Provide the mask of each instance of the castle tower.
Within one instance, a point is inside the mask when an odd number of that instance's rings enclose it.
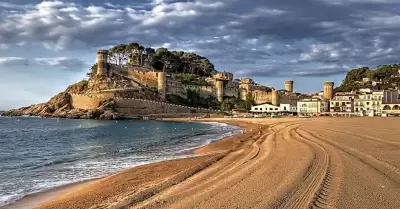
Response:
[[[233,74],[231,73],[223,72],[219,72],[214,75],[215,82],[216,94],[217,99],[219,102],[223,102],[223,98],[225,93],[224,90],[224,83],[230,82],[233,77]]]
[[[244,78],[240,80],[239,86],[240,90],[239,95],[241,100],[246,100],[247,94],[252,92],[251,86],[253,85],[254,81],[250,78]]]
[[[244,101],[244,99],[245,101],[248,93],[248,90],[245,88],[240,88],[239,94],[239,98]]]
[[[293,83],[295,83],[291,80],[286,80],[285,83],[285,90],[290,93],[294,92],[293,91]]]
[[[216,82],[217,98],[218,102],[223,102],[224,90],[224,84],[223,86],[224,81],[222,80],[218,80],[217,78]]]
[[[329,99],[329,100],[333,99],[333,92],[334,82],[324,82],[323,85],[323,96],[325,99]]]
[[[97,75],[106,75],[107,71],[108,61],[108,50],[98,50],[97,53]]]
[[[165,72],[159,72],[157,73],[158,83],[158,91],[160,95],[160,96],[164,101],[166,98],[166,77]]]
[[[274,89],[272,91],[271,101],[272,105],[277,106],[281,105],[280,104],[278,91]]]

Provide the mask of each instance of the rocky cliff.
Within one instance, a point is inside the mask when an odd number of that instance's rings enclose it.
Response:
[[[71,94],[78,94],[85,93],[88,89],[88,81],[82,81],[75,84],[71,85],[64,91],[58,94],[51,98],[48,102],[42,103],[20,108],[7,111],[2,114],[4,116],[21,116],[26,115],[31,116],[52,117],[61,118],[84,119],[119,119],[120,115],[115,111],[115,107],[113,99],[111,99],[101,102],[100,106],[95,109],[89,110],[73,109],[71,102]]]

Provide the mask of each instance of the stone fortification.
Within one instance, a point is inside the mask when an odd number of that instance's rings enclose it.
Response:
[[[180,97],[186,98],[186,94],[188,89],[192,90],[197,91],[199,92],[200,96],[205,97],[210,96],[214,96],[216,92],[215,93],[216,90],[214,86],[209,86],[191,85],[187,85],[170,79],[167,81],[166,94],[175,95],[182,96]]]
[[[324,98],[329,100],[333,99],[333,92],[334,82],[328,81],[327,81],[323,83],[323,96]]]
[[[162,71],[158,71],[151,67],[135,65],[117,65],[109,63],[103,63],[107,60],[104,56],[103,50],[98,50],[98,66],[107,66],[106,70],[102,67],[98,67],[98,75],[107,75],[115,80],[115,74],[122,77],[126,80],[130,80],[131,84],[125,84],[126,87],[134,87],[136,83],[136,87],[154,88],[158,90],[160,98],[165,99],[167,95],[177,95],[187,99],[186,94],[188,89],[198,91],[201,97],[205,97],[212,96],[216,97],[219,102],[223,101],[224,97],[236,97],[245,100],[248,93],[255,94],[255,100],[256,104],[259,104],[267,102],[271,102],[271,95],[270,88],[256,84],[251,78],[244,78],[239,81],[233,81],[233,74],[228,72],[218,72],[211,78],[206,79],[210,86],[186,85],[174,80]],[[290,84],[287,80],[285,84]],[[104,90],[105,88],[99,88]]]
[[[254,100],[255,104],[259,104],[270,103],[272,102],[272,92],[270,91],[265,91],[255,90],[251,92],[254,98]]]
[[[285,83],[285,90],[290,93],[294,92],[293,91],[293,86],[294,82],[291,80],[286,80]]]
[[[209,113],[216,112],[215,110],[200,108],[190,107],[186,106],[178,105],[162,102],[150,100],[146,100],[130,98],[115,98],[114,101],[115,101],[116,109],[118,113],[133,115],[147,115],[154,114],[177,113]]]
[[[102,100],[102,98],[94,96],[83,94],[71,94],[71,104],[73,108],[78,109],[84,109],[86,110],[91,109],[95,109],[99,107]]]
[[[205,113],[216,112],[213,110],[202,108],[191,107],[179,105],[172,104],[160,101],[151,100],[134,98],[126,98],[117,96],[112,98],[108,98],[93,96],[86,94],[71,94],[71,103],[73,108],[78,109],[87,110],[91,110],[99,108],[101,104],[107,101],[112,100],[116,112],[120,114],[139,115],[157,114],[170,113]]]

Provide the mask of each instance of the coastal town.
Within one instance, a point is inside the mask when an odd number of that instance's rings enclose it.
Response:
[[[281,103],[277,100],[271,104],[264,104],[252,106],[251,112],[257,114],[295,114],[299,116],[349,116],[347,117],[356,116],[367,116],[371,117],[378,116],[382,117],[395,116],[400,116],[400,99],[399,90],[395,89],[383,90],[373,90],[368,88],[357,91],[332,93],[333,89],[333,82],[325,82],[323,86],[324,90],[313,95],[305,99],[299,99],[295,104]]]

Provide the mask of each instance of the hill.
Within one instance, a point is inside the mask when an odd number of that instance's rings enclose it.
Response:
[[[47,102],[39,104],[34,104],[30,106],[4,112],[0,112],[1,115],[10,116],[16,116],[27,115],[34,116],[51,117],[93,119],[116,119],[120,117],[117,111],[114,99],[102,100],[97,108],[90,110],[73,109],[72,100],[72,95],[77,94],[83,94],[102,90],[131,88],[139,86],[141,87],[133,93],[138,97],[146,100],[159,101],[159,95],[157,89],[141,85],[140,83],[136,83],[119,74],[114,74],[109,77],[103,77],[96,74],[97,64],[94,64],[89,70],[89,79],[78,82],[67,87],[66,90],[54,96]],[[213,64],[206,58],[191,52],[175,51],[170,51],[165,48],[154,49],[144,47],[137,43],[130,43],[126,44],[120,44],[109,49],[109,62],[119,65],[127,65],[153,68],[174,74],[174,79],[184,83],[195,84],[204,84],[205,78],[213,75],[216,71]],[[176,102],[180,104],[195,106],[202,105],[208,107],[216,105],[212,97],[202,101],[197,94],[185,100],[180,99],[179,103],[176,98],[168,98],[169,102]]]
[[[349,71],[339,87],[335,88],[335,92],[346,92],[354,90],[358,90],[362,88],[369,88],[379,90],[384,90],[392,88],[399,87],[400,85],[400,64],[393,64],[391,65],[380,65],[375,69],[371,69],[368,67],[364,67],[353,69]]]

